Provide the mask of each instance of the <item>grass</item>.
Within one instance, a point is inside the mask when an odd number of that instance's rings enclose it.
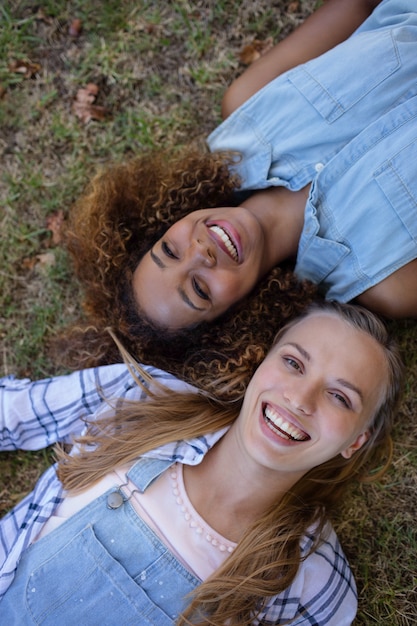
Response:
[[[243,68],[239,62],[239,51],[254,38],[280,40],[314,8],[314,0],[299,1],[297,12],[290,12],[288,1],[246,0],[191,1],[123,0],[78,1],[46,0],[41,5],[25,0],[6,0],[0,8],[0,373],[37,378],[60,372],[48,355],[48,338],[75,318],[81,298],[64,250],[54,243],[46,219],[61,209],[65,215],[96,167],[110,159],[122,159],[146,147],[185,142],[206,135],[220,120],[220,100],[225,87]],[[336,523],[357,580],[360,596],[357,626],[403,626],[417,622],[417,534],[416,530],[417,496],[416,408],[417,342],[415,322],[407,321],[393,325],[405,355],[408,368],[407,394],[395,431],[396,446],[393,467],[380,484],[356,487],[348,498]],[[0,511],[4,513],[31,489],[37,477],[51,461],[50,450],[31,453],[15,452],[0,454]],[[91,81],[99,86],[97,103],[109,111],[105,120],[82,123],[74,114],[72,106],[77,90]],[[31,77],[10,70],[11,61],[23,61],[41,66]],[[76,17],[83,23],[79,36],[71,38],[68,28]]]

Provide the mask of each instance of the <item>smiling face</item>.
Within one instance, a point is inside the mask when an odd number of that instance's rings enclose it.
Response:
[[[374,339],[331,313],[315,312],[289,329],[274,347],[255,373],[248,387],[240,416],[233,426],[241,449],[246,457],[265,469],[293,474],[296,480],[313,468],[340,454],[348,458],[366,442],[370,423],[383,398],[384,389],[388,381],[388,366],[382,349]]]
[[[241,206],[230,208],[204,209],[191,213],[171,226],[164,236],[146,253],[133,274],[133,292],[139,307],[157,326],[173,329],[178,329],[214,319],[223,313],[233,304],[248,294],[264,273],[264,234],[258,221],[250,211]]]

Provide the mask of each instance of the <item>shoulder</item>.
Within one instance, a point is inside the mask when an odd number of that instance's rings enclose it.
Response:
[[[292,619],[294,626],[306,625],[313,623],[318,623],[322,626],[348,626],[353,622],[357,609],[357,595],[355,582],[346,557],[334,530],[328,523],[322,541],[314,551],[310,553],[315,538],[313,533],[307,533],[301,543],[302,560],[297,574],[290,587],[282,594],[272,599],[268,606],[265,616],[274,623],[279,623],[285,619]]]

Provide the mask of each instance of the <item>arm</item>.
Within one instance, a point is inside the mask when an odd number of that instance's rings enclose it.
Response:
[[[320,55],[339,44],[350,36],[372,12],[382,0],[326,0],[322,6],[306,19],[304,23],[262,57],[256,61],[239,77],[233,82],[224,95],[222,103],[222,114],[223,120],[227,117],[244,102],[262,87],[282,73],[296,66]]]
[[[84,419],[90,416],[102,406],[106,397],[125,397],[135,393],[140,396],[140,392],[131,377],[125,365],[121,364],[85,370],[68,375],[45,379],[33,382],[28,379],[20,380],[10,377],[0,378],[0,450],[24,449],[29,450],[40,449],[58,441],[70,441],[70,436],[80,432],[84,426]]]
[[[146,393],[138,386],[125,364],[121,363],[82,370],[68,375],[55,377],[32,382],[28,379],[20,380],[10,377],[0,378],[0,451],[20,449],[29,450],[41,449],[57,442],[72,442],[74,435],[80,434],[84,427],[86,419],[92,420],[100,416],[102,411],[114,406],[113,400],[145,400]],[[158,383],[174,390],[192,390],[193,388],[165,371],[149,366],[140,366]]]
[[[389,318],[399,319],[408,317],[413,318],[417,318],[417,258],[397,270],[378,283],[361,294],[356,298],[356,302],[369,309],[374,312]]]

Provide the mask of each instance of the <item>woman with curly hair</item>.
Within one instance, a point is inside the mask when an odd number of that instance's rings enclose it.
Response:
[[[133,285],[137,306],[159,326],[173,328],[212,319],[250,291],[254,284],[273,267],[289,258],[295,260],[295,274],[316,284],[327,300],[354,301],[384,315],[395,317],[417,316],[417,181],[415,165],[417,154],[417,97],[415,83],[415,61],[417,50],[417,14],[405,0],[365,2],[368,8],[378,5],[352,36],[329,51],[278,76],[259,89],[264,74],[269,78],[278,50],[263,57],[225,93],[224,109],[228,117],[207,139],[212,152],[232,150],[241,155],[231,170],[240,176],[240,191],[258,190],[232,211],[227,207],[193,213],[171,227],[143,257],[134,272]],[[345,0],[324,3],[322,17],[330,8],[347,7]],[[241,95],[241,83],[252,86],[253,75],[259,79],[252,92],[250,87]]]
[[[303,304],[305,283],[299,286],[291,275],[276,265],[295,260],[295,277],[315,284],[326,299],[358,302],[384,315],[397,317],[417,315],[415,199],[417,195],[413,153],[417,140],[414,62],[417,39],[416,12],[410,12],[403,0],[365,1],[328,0],[302,27],[258,63],[225,94],[224,109],[228,117],[208,138],[211,154],[198,151],[147,155],[99,175],[76,207],[68,233],[68,244],[86,292],[85,310],[92,327],[70,351],[79,367],[109,359],[109,339],[101,341],[106,324],[117,330],[141,360],[148,359],[149,351],[162,349],[165,358],[180,362],[201,345],[222,352],[231,334],[260,331],[259,342],[264,346],[263,332],[272,333]],[[309,43],[296,49],[316,58],[271,80],[271,68],[279,75],[286,63],[275,66],[280,49],[291,65],[295,60],[289,52],[301,38]],[[375,6],[379,5],[350,38],[320,56],[321,51],[347,35]],[[373,68],[357,82],[357,71],[366,58]],[[260,190],[243,199],[236,191]],[[296,291],[292,312],[286,306]],[[333,33],[320,40],[319,30]]]
[[[278,329],[287,321],[303,310],[317,294],[312,284],[299,282],[289,269],[276,268],[257,284],[250,295],[226,312],[215,324],[207,322],[171,332],[156,325],[138,308],[132,287],[132,278],[139,261],[150,246],[154,245],[171,224],[199,208],[203,201],[206,207],[234,203],[233,193],[237,186],[236,179],[230,175],[228,157],[188,151],[178,154],[157,152],[117,166],[96,176],[91,183],[89,193],[82,197],[72,211],[66,237],[77,275],[81,281],[85,293],[84,309],[88,322],[71,329],[53,344],[58,358],[75,367],[86,367],[119,361],[119,350],[106,329],[110,326],[138,360],[163,368],[183,377],[190,371],[195,384],[195,370],[199,372],[199,385],[210,384],[215,376],[243,374],[242,382],[247,382],[253,370],[263,357]]]
[[[60,451],[56,474],[53,468],[42,477],[36,489],[1,522],[1,545],[4,561],[0,569],[1,594],[0,611],[5,623],[31,624],[46,620],[54,624],[141,623],[162,626],[193,624],[242,626],[252,624],[281,624],[347,626],[353,622],[357,603],[354,579],[328,517],[353,480],[379,477],[391,459],[390,430],[402,387],[402,366],[398,351],[378,318],[361,307],[328,303],[314,307],[282,329],[240,400],[220,403],[212,395],[154,387],[147,402],[120,404],[99,419],[93,417],[70,455]],[[26,439],[23,427],[19,438]]]

